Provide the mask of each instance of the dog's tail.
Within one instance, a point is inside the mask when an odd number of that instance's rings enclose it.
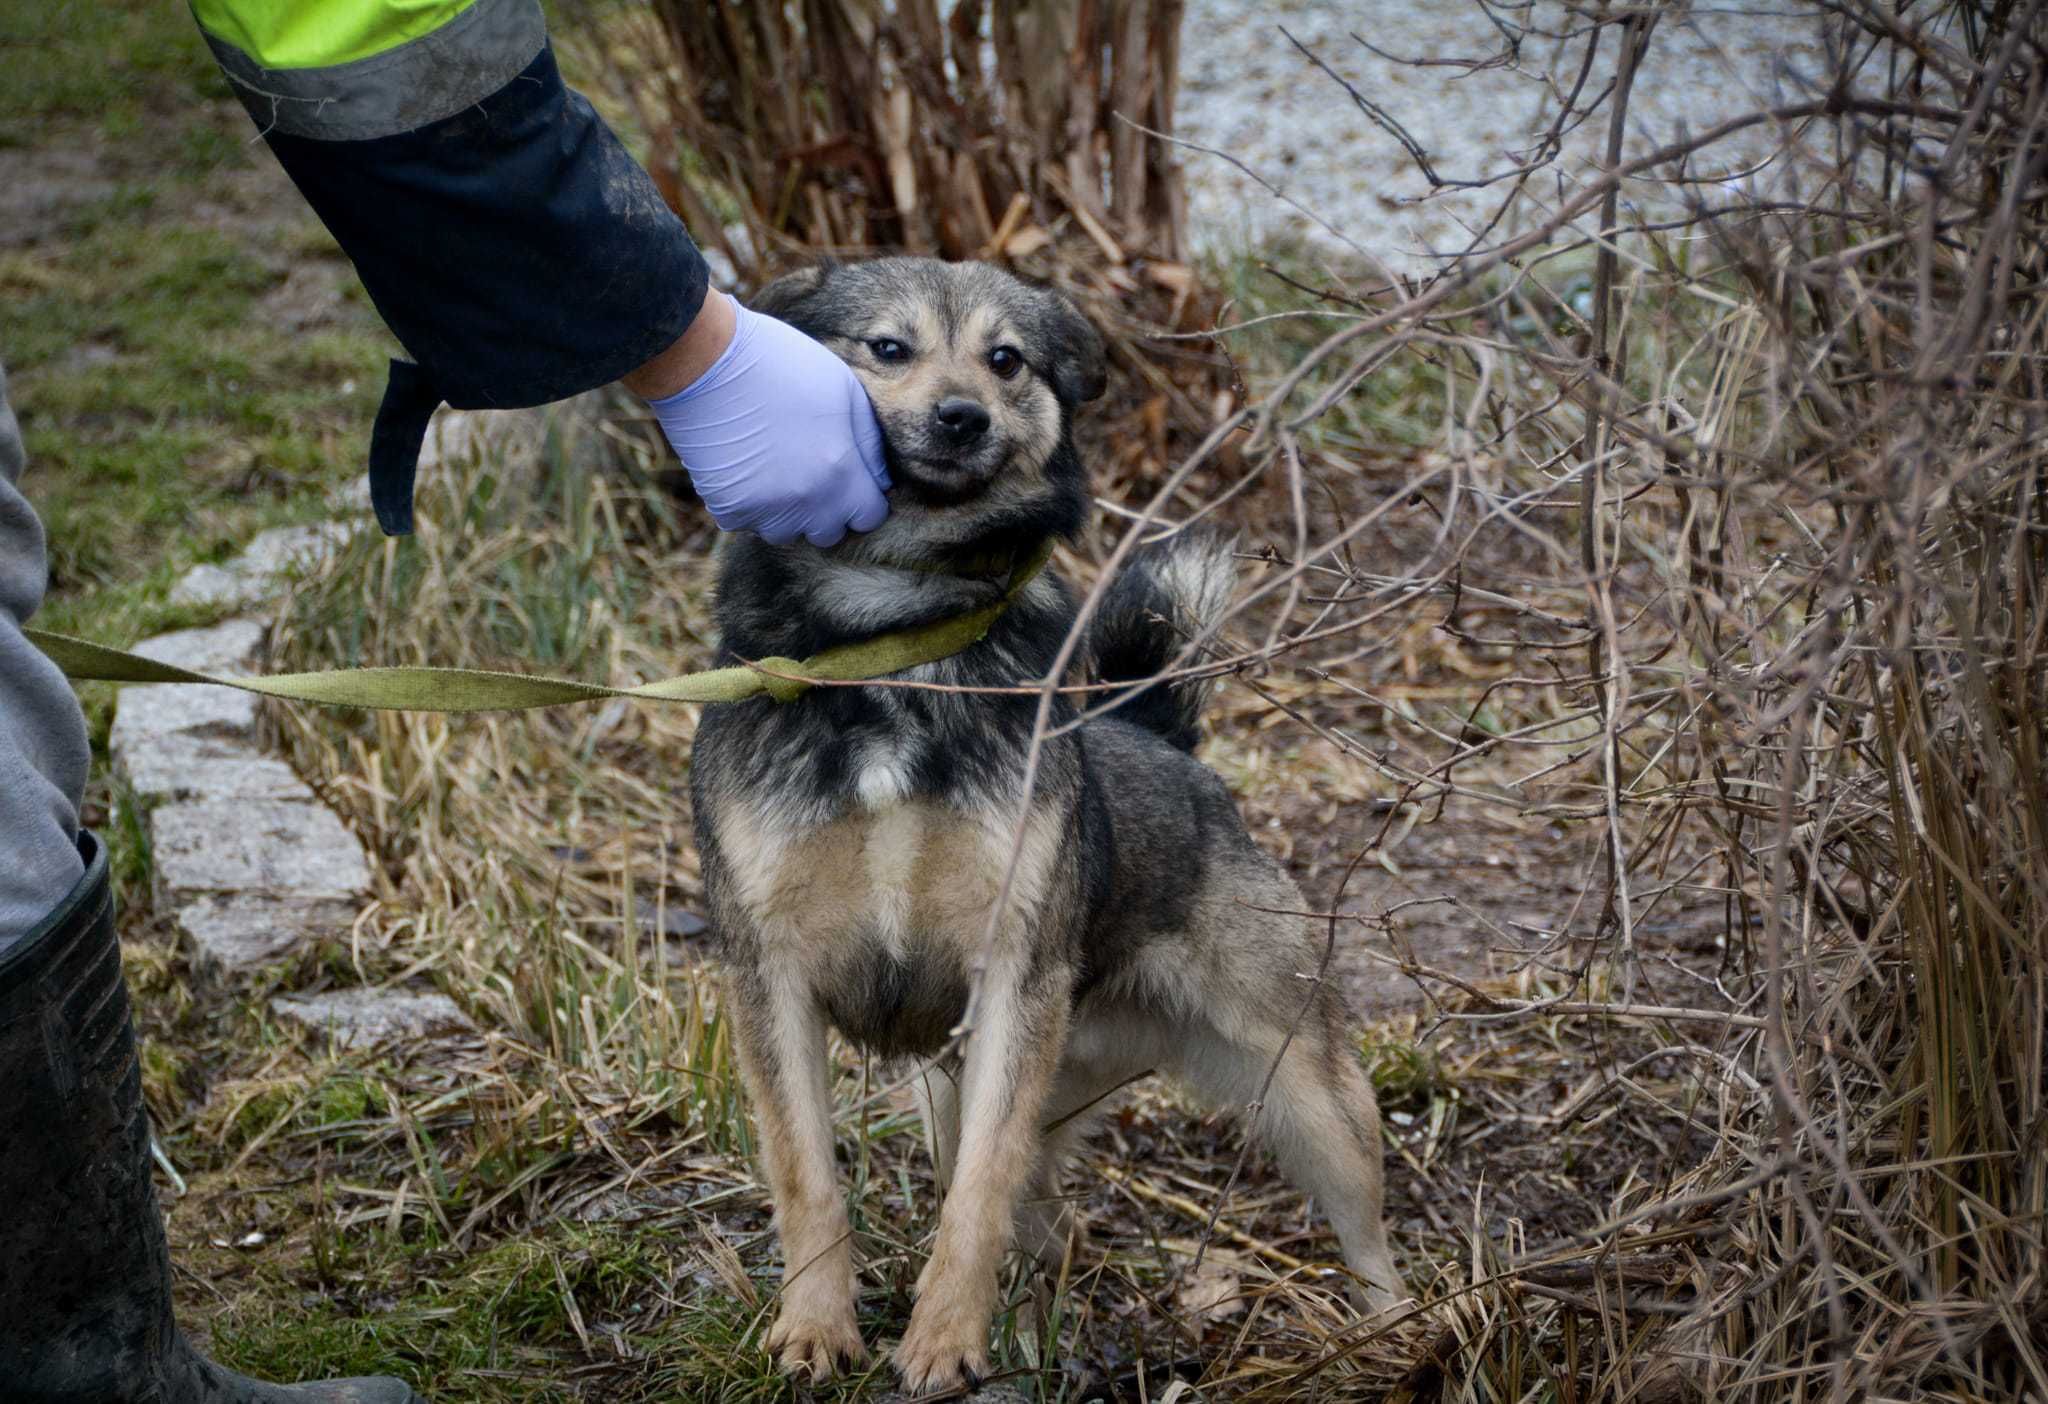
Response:
[[[1187,530],[1167,540],[1140,548],[1111,582],[1089,629],[1087,656],[1089,680],[1102,683],[1135,682],[1163,673],[1189,643],[1205,635],[1223,617],[1235,585],[1234,540],[1211,533]],[[1120,701],[1113,715],[1158,733],[1180,749],[1192,752],[1199,738],[1198,719],[1213,687],[1213,678],[1178,679],[1107,695]],[[1101,694],[1088,697],[1089,706],[1101,705]],[[1202,661],[1199,652],[1181,666]]]

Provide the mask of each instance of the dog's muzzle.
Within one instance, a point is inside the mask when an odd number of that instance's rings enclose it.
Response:
[[[985,490],[1010,459],[1010,447],[1002,434],[993,431],[993,418],[985,406],[960,396],[940,400],[918,423],[900,426],[884,422],[890,476],[920,497],[939,506],[968,501]]]

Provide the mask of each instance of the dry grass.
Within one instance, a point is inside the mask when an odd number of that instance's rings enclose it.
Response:
[[[212,1061],[205,1099],[187,1099],[191,1065],[161,1068],[152,1093],[193,1192],[173,1211],[185,1262],[210,1288],[190,1295],[229,1360],[281,1374],[396,1367],[447,1398],[780,1397],[758,1339],[772,1302],[775,1254],[694,912],[699,897],[681,796],[693,711],[618,707],[460,720],[279,711],[281,740],[380,856],[390,890],[351,938],[276,975],[279,984],[433,983],[465,1005],[481,1034],[373,1054],[329,1055],[263,1020],[259,988],[228,1009],[203,998],[155,1041]],[[1178,1377],[1236,1396],[1347,1392],[1409,1380],[1437,1344],[1421,1321],[1363,1338],[1333,1276],[1334,1245],[1291,1188],[1258,1163],[1224,1196],[1238,1137],[1144,1088],[1098,1140],[1093,1167],[1073,1178],[1091,1226],[1063,1292],[1017,1277],[999,1328],[1013,1378],[1044,1398],[1148,1397]],[[601,451],[586,419],[537,449],[465,460],[422,492],[423,532],[407,542],[365,541],[295,595],[278,627],[277,663],[419,659],[533,666],[623,681],[691,667],[706,660],[704,528]],[[1657,1104],[1587,1106],[1604,1064],[1656,1054],[1666,1041],[1652,1027],[1545,1019],[1502,1027],[1399,1018],[1376,1027],[1365,1049],[1393,1126],[1393,1213],[1420,1283],[1456,1297],[1533,1223],[1593,1225],[1618,1201],[1687,1167],[1685,1121]],[[859,1111],[884,1073],[842,1049],[840,1135],[866,1266],[863,1317],[872,1339],[900,1333],[938,1203],[913,1116],[894,1101]],[[1260,813],[1312,770],[1317,787],[1340,785],[1341,757],[1232,765],[1254,750],[1218,737],[1212,755]],[[134,973],[145,990],[164,992],[188,974],[163,956]],[[1487,987],[1509,1000],[1563,993],[1528,975]],[[1186,1278],[1219,1202],[1216,1233],[1200,1280]],[[1637,1085],[1664,1090],[1673,1069],[1652,1057]]]
[[[1287,315],[1220,338],[1245,386],[1213,437],[1171,471],[1107,471],[1103,522],[1062,564],[1084,586],[1152,523],[1219,514],[1245,532],[1247,591],[1224,633],[1190,641],[1182,665],[1229,674],[1208,753],[1325,911],[1341,959],[1395,967],[1427,1000],[1373,1026],[1365,1049],[1388,1109],[1395,1237],[1422,1305],[1392,1327],[1362,1327],[1331,1290],[1331,1245],[1295,1195],[1256,1163],[1235,1177],[1236,1137],[1141,1090],[1071,1179],[1092,1227],[1058,1291],[1019,1277],[1000,1321],[1000,1359],[1033,1398],[1166,1398],[1180,1378],[1209,1398],[1449,1400],[2045,1398],[2043,1029],[2048,1013],[2048,775],[2044,773],[2043,206],[2048,90],[2039,6],[1952,6],[1920,17],[1852,2],[1839,10],[1841,76],[1761,119],[1783,138],[1767,176],[1730,193],[1707,132],[1641,166],[1702,194],[1681,228],[1625,224],[1609,181],[1538,206],[1539,181],[1507,178],[1499,228],[1425,284],[1291,261],[1210,272],[1240,293],[1232,316]],[[151,1097],[195,1183],[173,1226],[222,1303],[189,1291],[232,1359],[282,1369],[400,1364],[441,1398],[778,1398],[757,1340],[771,1305],[773,1244],[692,913],[699,895],[683,805],[692,713],[618,706],[474,720],[281,716],[289,751],[373,845],[389,887],[353,937],[280,978],[434,982],[477,1016],[476,1039],[380,1055],[328,1059],[213,1001],[166,1011],[189,1055],[151,1068]],[[418,539],[363,544],[297,595],[280,623],[280,663],[413,662],[533,667],[626,684],[705,660],[708,534],[658,488],[638,439],[601,415],[534,452],[456,465],[427,486]],[[899,1334],[936,1203],[912,1121],[850,1052],[841,1058],[841,1145],[863,1257],[862,1322],[872,1343]],[[1572,12],[1539,12],[1608,51],[1655,42],[1658,11]],[[1623,124],[1626,83],[1559,117]],[[1439,940],[1475,936],[1487,959],[1454,965]],[[145,989],[172,985],[173,956],[137,968]],[[200,1067],[224,1031],[241,1047],[227,1068]],[[1493,849],[1513,878],[1456,860]],[[254,1222],[273,1246],[234,1248]]]

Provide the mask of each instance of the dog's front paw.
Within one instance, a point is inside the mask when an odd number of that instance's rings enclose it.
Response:
[[[867,1355],[851,1311],[838,1315],[797,1315],[785,1309],[770,1330],[764,1342],[768,1351],[777,1355],[782,1369],[793,1375],[803,1375],[814,1381],[823,1381],[864,1361]]]
[[[909,1328],[894,1353],[895,1364],[907,1392],[915,1395],[975,1385],[989,1372],[987,1341],[989,1322],[987,1313],[963,1308],[961,1301],[938,1294],[922,1295],[914,1309]]]

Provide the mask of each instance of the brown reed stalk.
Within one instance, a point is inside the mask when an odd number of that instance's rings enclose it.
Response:
[[[654,174],[677,207],[752,285],[800,251],[896,250],[954,258],[1022,256],[1065,234],[1085,241],[1114,266],[1141,256],[1177,264],[1184,256],[1184,200],[1169,144],[1143,135],[1145,128],[1171,133],[1182,0],[1053,0],[1025,5],[933,0],[806,0],[788,4],[712,5],[656,0],[641,41],[659,45],[660,63],[629,70],[643,122],[655,136]]]

